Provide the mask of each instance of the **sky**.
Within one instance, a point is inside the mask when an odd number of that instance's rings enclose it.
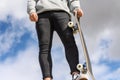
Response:
[[[2,0],[0,4],[0,80],[42,80],[42,76],[41,71],[38,60],[38,44],[37,37],[34,25],[34,22],[31,22],[28,15],[26,11],[26,8],[27,0],[14,0],[14,2],[9,0]],[[81,25],[85,39],[90,57],[92,65],[93,74],[95,75],[96,80],[119,80],[120,76],[119,77],[120,71],[120,53],[119,55],[120,49],[119,47],[120,43],[120,21],[120,4],[119,6],[120,0],[91,0],[93,1],[87,0],[81,0],[81,7],[84,11],[84,15],[81,19]],[[59,38],[55,31],[54,35],[52,48],[53,72],[54,80],[71,80],[70,72],[68,64],[65,58],[63,45],[59,39]],[[79,37],[76,33],[75,37],[77,45],[79,49],[79,53],[80,63],[84,62],[83,54],[81,44],[79,38]]]

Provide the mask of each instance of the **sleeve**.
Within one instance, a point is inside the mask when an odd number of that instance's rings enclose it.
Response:
[[[36,4],[36,0],[28,0],[27,3],[27,13],[29,14],[33,12],[36,12],[36,7],[35,9]]]
[[[70,2],[70,7],[71,11],[72,11],[78,8],[82,8],[80,6],[80,0],[69,0]]]

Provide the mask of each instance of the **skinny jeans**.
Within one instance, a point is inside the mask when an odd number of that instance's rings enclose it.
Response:
[[[53,35],[53,32],[56,31],[60,38],[64,46],[65,50],[65,54],[68,64],[69,64],[71,73],[77,71],[76,66],[79,62],[78,51],[75,41],[73,34],[72,29],[67,26],[68,22],[70,21],[70,17],[69,14],[63,11],[49,11],[45,12],[38,14],[38,22],[36,22],[36,29],[38,38],[39,48],[39,61],[43,77],[43,79],[47,77],[49,77],[53,78],[52,73],[52,66],[51,51]]]

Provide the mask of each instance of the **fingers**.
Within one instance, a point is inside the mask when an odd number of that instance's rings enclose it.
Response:
[[[77,13],[77,17],[79,18],[83,16],[83,12],[82,9],[76,9],[75,8],[74,13]]]
[[[31,21],[36,22],[38,21],[38,17],[37,13],[31,13],[29,16]]]
[[[77,9],[77,13],[78,17],[82,17],[83,16],[83,12],[80,8],[78,11]]]

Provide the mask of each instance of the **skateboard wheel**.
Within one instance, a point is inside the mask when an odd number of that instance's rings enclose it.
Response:
[[[83,68],[83,65],[82,64],[78,64],[77,67],[77,68],[80,72]]]
[[[68,24],[69,27],[73,27],[74,25],[74,24],[71,20]]]

